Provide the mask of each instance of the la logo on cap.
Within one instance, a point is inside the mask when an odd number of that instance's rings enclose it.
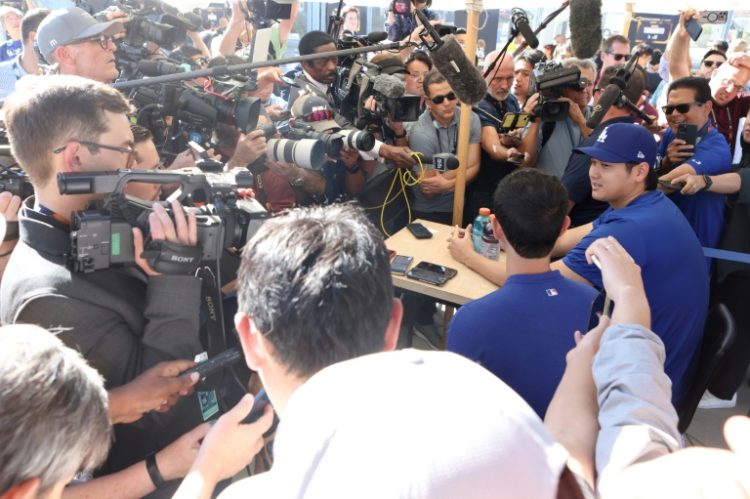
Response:
[[[604,129],[597,139],[597,142],[603,143],[606,141],[607,137],[607,133],[608,127]]]
[[[638,159],[645,159],[645,156],[643,152],[639,150],[637,154]]]

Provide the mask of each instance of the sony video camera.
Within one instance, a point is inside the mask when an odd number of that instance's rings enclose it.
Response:
[[[135,263],[132,228],[138,227],[147,235],[149,231],[148,219],[152,204],[126,195],[124,189],[129,182],[142,182],[156,184],[179,184],[179,188],[170,198],[178,199],[188,211],[195,211],[198,224],[198,242],[202,262],[218,261],[224,248],[241,248],[267,217],[267,213],[255,199],[243,199],[238,193],[238,189],[252,187],[253,175],[245,169],[223,173],[206,173],[197,167],[173,172],[120,170],[108,172],[58,174],[58,188],[61,194],[107,194],[100,208],[74,213],[71,222],[71,250],[68,256],[68,267],[74,272],[87,273],[116,266],[129,266]],[[172,260],[182,263],[180,255],[171,255]],[[171,213],[171,204],[165,203],[166,210]]]
[[[564,120],[569,111],[569,103],[561,99],[562,95],[561,91],[566,88],[583,89],[586,83],[581,77],[580,71],[577,67],[565,68],[557,62],[538,63],[533,72],[533,77],[536,88],[540,95],[539,103],[533,114],[547,122]]]

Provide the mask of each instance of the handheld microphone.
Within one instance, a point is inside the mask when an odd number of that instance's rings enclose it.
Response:
[[[631,108],[636,107],[624,94],[624,91],[636,66],[637,57],[632,57],[624,68],[620,68],[612,78],[594,107],[591,115],[586,122],[587,128],[596,128],[600,123],[612,105],[627,105]]]
[[[420,157],[422,164],[432,165],[434,169],[443,172],[457,169],[459,165],[459,160],[454,154],[448,153],[439,153],[432,156],[422,155]]]
[[[527,45],[534,49],[538,47],[539,43],[538,39],[529,25],[527,14],[523,9],[517,8],[513,8],[511,21],[516,31],[522,35]]]
[[[571,42],[574,54],[577,58],[584,59],[592,58],[600,48],[600,43],[602,39],[601,22],[601,0],[571,0],[569,17],[571,37]]]
[[[168,61],[160,60],[143,60],[138,62],[138,69],[143,75],[151,77],[177,73],[186,71],[182,66]]]
[[[428,34],[434,40],[433,44],[426,44],[431,54],[432,60],[436,68],[446,79],[450,86],[461,102],[474,105],[480,102],[486,94],[487,90],[486,82],[477,68],[467,57],[461,46],[455,39],[453,35],[448,35],[442,38],[438,36],[437,32],[423,13],[417,8],[416,13]],[[421,36],[424,42],[425,37],[423,33]]]

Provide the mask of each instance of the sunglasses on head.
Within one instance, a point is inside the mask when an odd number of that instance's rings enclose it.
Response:
[[[606,52],[611,55],[612,55],[615,61],[618,62],[625,60],[623,61],[628,61],[631,55],[627,54],[619,54],[611,52]]]
[[[430,99],[433,103],[438,105],[444,103],[442,102],[446,99],[450,101],[456,100],[456,96],[454,92],[449,92],[448,94],[444,95],[440,95]]]
[[[301,117],[302,120],[306,122],[316,122],[321,121],[330,120],[334,119],[335,115],[333,111],[326,109],[317,109],[310,113]]]
[[[718,68],[725,62],[723,61],[719,61],[706,60],[702,61],[702,63],[706,68],[710,68],[714,67]]]
[[[691,103],[686,103],[674,105],[666,105],[661,107],[665,115],[671,115],[675,110],[680,113],[683,114],[687,113],[690,110],[691,106],[695,105],[699,106],[703,104],[699,102],[695,102]]]

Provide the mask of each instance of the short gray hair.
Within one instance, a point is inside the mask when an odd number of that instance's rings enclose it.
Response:
[[[571,57],[572,58],[567,58],[561,61],[562,66],[565,68],[577,67],[580,70],[590,70],[595,76],[597,73],[597,69],[595,64],[593,60],[589,59],[582,59]]]
[[[0,328],[0,463],[0,494],[31,478],[38,478],[40,482],[39,493],[43,493],[62,480],[67,480],[80,470],[97,468],[108,455],[111,439],[111,426],[108,413],[107,394],[103,386],[103,380],[97,371],[88,365],[79,353],[65,346],[59,339],[37,326],[25,325],[13,325]]]

